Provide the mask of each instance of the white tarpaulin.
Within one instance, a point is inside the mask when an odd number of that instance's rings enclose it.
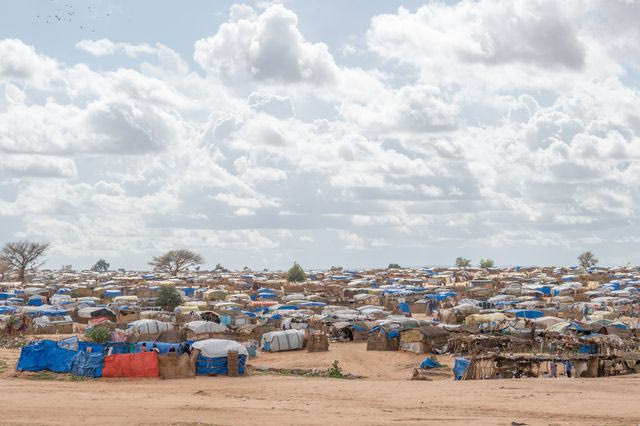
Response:
[[[192,348],[200,350],[201,355],[208,358],[212,358],[227,357],[229,351],[237,351],[239,355],[243,355],[248,356],[248,352],[245,347],[236,341],[219,339],[207,339],[192,343]]]
[[[227,327],[224,325],[209,321],[196,320],[185,324],[186,328],[198,334],[205,333],[223,333],[227,331]]]
[[[265,343],[268,343],[268,350],[272,352],[299,349],[303,348],[304,338],[304,332],[300,330],[292,329],[289,330],[269,332],[262,335],[261,343],[260,347],[265,348]]]
[[[150,319],[142,319],[130,323],[127,332],[131,333],[146,334],[155,334],[174,329],[174,324]]]

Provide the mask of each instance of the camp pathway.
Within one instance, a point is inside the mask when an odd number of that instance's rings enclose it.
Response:
[[[529,424],[566,424],[595,425],[638,424],[640,420],[638,388],[640,377],[630,376],[595,379],[536,379],[469,381],[464,382],[444,381],[433,382],[398,380],[349,380],[259,375],[238,378],[212,377],[173,380],[143,379],[107,379],[76,381],[34,380],[22,378],[0,379],[3,413],[0,424],[32,423],[43,424],[206,424],[351,424],[509,424],[513,421]]]

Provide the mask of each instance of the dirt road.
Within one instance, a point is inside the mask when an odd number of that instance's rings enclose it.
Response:
[[[451,380],[429,381],[406,380],[420,356],[398,353],[365,352],[363,344],[333,345],[330,352],[313,354],[298,352],[263,354],[251,364],[282,368],[325,368],[335,359],[339,360],[345,372],[367,376],[367,379],[349,380],[282,376],[258,374],[240,378],[206,377],[178,380],[141,379],[53,380],[59,376],[47,375],[48,380],[33,380],[13,373],[14,364],[8,366],[0,379],[1,424],[31,423],[46,424],[328,424],[497,424],[510,425],[513,421],[530,425],[561,425],[566,424],[595,425],[640,424],[640,376],[627,376],[598,379],[528,379],[455,382]],[[0,357],[10,364],[16,359],[15,351],[2,350]]]

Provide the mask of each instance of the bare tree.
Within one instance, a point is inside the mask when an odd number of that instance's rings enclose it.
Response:
[[[4,281],[5,277],[6,274],[11,271],[11,265],[5,261],[0,259],[0,281]]]
[[[45,262],[38,263],[38,261],[50,247],[50,243],[44,243],[30,242],[26,241],[11,242],[6,244],[0,253],[0,260],[8,264],[14,269],[18,271],[18,278],[22,283],[26,283],[26,270],[37,268]]]
[[[157,271],[165,272],[175,276],[180,272],[192,266],[200,265],[204,263],[202,256],[190,250],[181,249],[179,250],[172,250],[158,257],[153,257],[152,261],[148,263]]]
[[[578,258],[579,262],[582,267],[586,269],[590,268],[594,266],[598,263],[599,260],[595,257],[593,253],[589,251],[587,251],[578,256]]]

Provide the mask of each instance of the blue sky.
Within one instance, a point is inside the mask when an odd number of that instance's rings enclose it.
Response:
[[[494,258],[499,265],[532,264],[571,265],[581,251],[592,249],[604,264],[637,263],[640,135],[640,104],[638,82],[640,5],[626,2],[473,1],[445,2],[363,0],[351,1],[281,1],[277,2],[173,1],[20,1],[6,5],[0,18],[0,236],[0,242],[24,238],[52,241],[48,266],[67,264],[85,268],[101,257],[118,267],[143,268],[150,257],[170,248],[185,247],[200,251],[211,265],[284,268],[296,259],[306,267],[412,265],[448,265],[458,256]]]

